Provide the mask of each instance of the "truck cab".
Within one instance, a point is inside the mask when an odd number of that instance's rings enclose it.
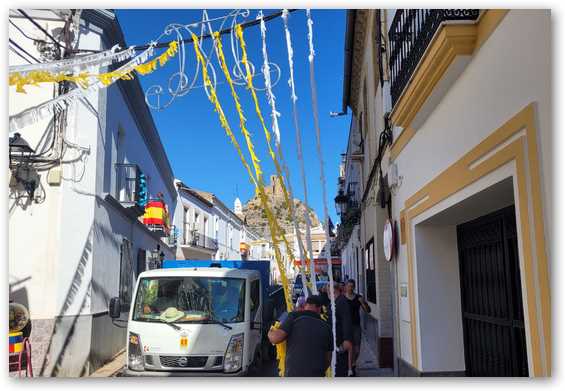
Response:
[[[217,265],[213,267],[189,266],[199,261],[173,261],[175,266],[143,272],[139,275],[129,313],[127,329],[127,367],[124,374],[128,376],[243,376],[260,360],[267,324],[263,324],[263,312],[266,288],[260,271]]]

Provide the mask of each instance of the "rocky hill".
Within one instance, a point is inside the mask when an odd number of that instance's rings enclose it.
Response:
[[[285,233],[293,233],[294,226],[289,211],[285,208],[284,195],[276,176],[271,176],[270,180],[270,184],[265,187],[266,194],[269,198],[271,207]],[[242,211],[244,219],[250,228],[259,234],[266,238],[270,238],[270,234],[266,215],[262,208],[259,197],[256,196],[243,205]],[[308,209],[312,228],[321,224],[316,214],[312,209],[308,208],[298,199],[293,200],[296,215],[298,219],[301,230],[306,228],[305,213]]]

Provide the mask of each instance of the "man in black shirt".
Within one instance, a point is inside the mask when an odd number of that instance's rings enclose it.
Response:
[[[355,281],[351,279],[346,282],[344,295],[346,298],[350,307],[351,313],[352,325],[353,345],[351,353],[351,368],[354,376],[356,373],[356,363],[359,355],[361,342],[361,337],[362,333],[361,326],[360,309],[362,308],[366,313],[370,313],[371,311],[370,307],[360,294],[355,293]]]
[[[286,351],[285,372],[285,377],[323,377],[331,362],[331,353],[333,349],[333,338],[330,325],[321,319],[319,314],[321,305],[319,296],[312,295],[308,297],[303,311],[297,312],[291,312],[278,329],[271,329],[268,334],[269,342],[276,344],[287,341]]]
[[[343,294],[340,283],[335,282],[334,285],[336,324],[336,339],[337,351],[335,377],[345,377],[351,374],[351,363],[349,358],[350,354],[348,353],[352,350],[353,332],[353,328],[349,303]]]

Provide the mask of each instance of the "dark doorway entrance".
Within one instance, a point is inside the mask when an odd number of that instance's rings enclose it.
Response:
[[[467,376],[528,376],[527,356],[521,288],[517,238],[514,205],[461,225],[457,227],[460,273],[466,372]]]

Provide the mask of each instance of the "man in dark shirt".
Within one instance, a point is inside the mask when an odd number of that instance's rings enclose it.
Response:
[[[355,293],[355,280],[351,279],[346,282],[344,295],[346,298],[349,304],[351,312],[352,326],[353,336],[351,356],[351,367],[354,377],[356,374],[356,363],[359,355],[362,335],[361,324],[360,309],[362,308],[366,313],[370,313],[371,311],[370,307],[360,294]]]
[[[351,363],[349,359],[349,353],[352,349],[353,333],[353,329],[350,306],[347,299],[343,294],[340,283],[335,282],[334,285],[336,324],[336,343],[337,349],[335,377],[344,377],[348,376],[351,369]]]
[[[321,319],[319,314],[321,305],[319,296],[312,295],[308,297],[303,311],[297,312],[291,312],[278,329],[271,329],[268,334],[269,342],[276,344],[287,341],[286,351],[285,372],[285,377],[323,377],[331,362],[331,353],[333,349],[333,338],[330,325]]]

